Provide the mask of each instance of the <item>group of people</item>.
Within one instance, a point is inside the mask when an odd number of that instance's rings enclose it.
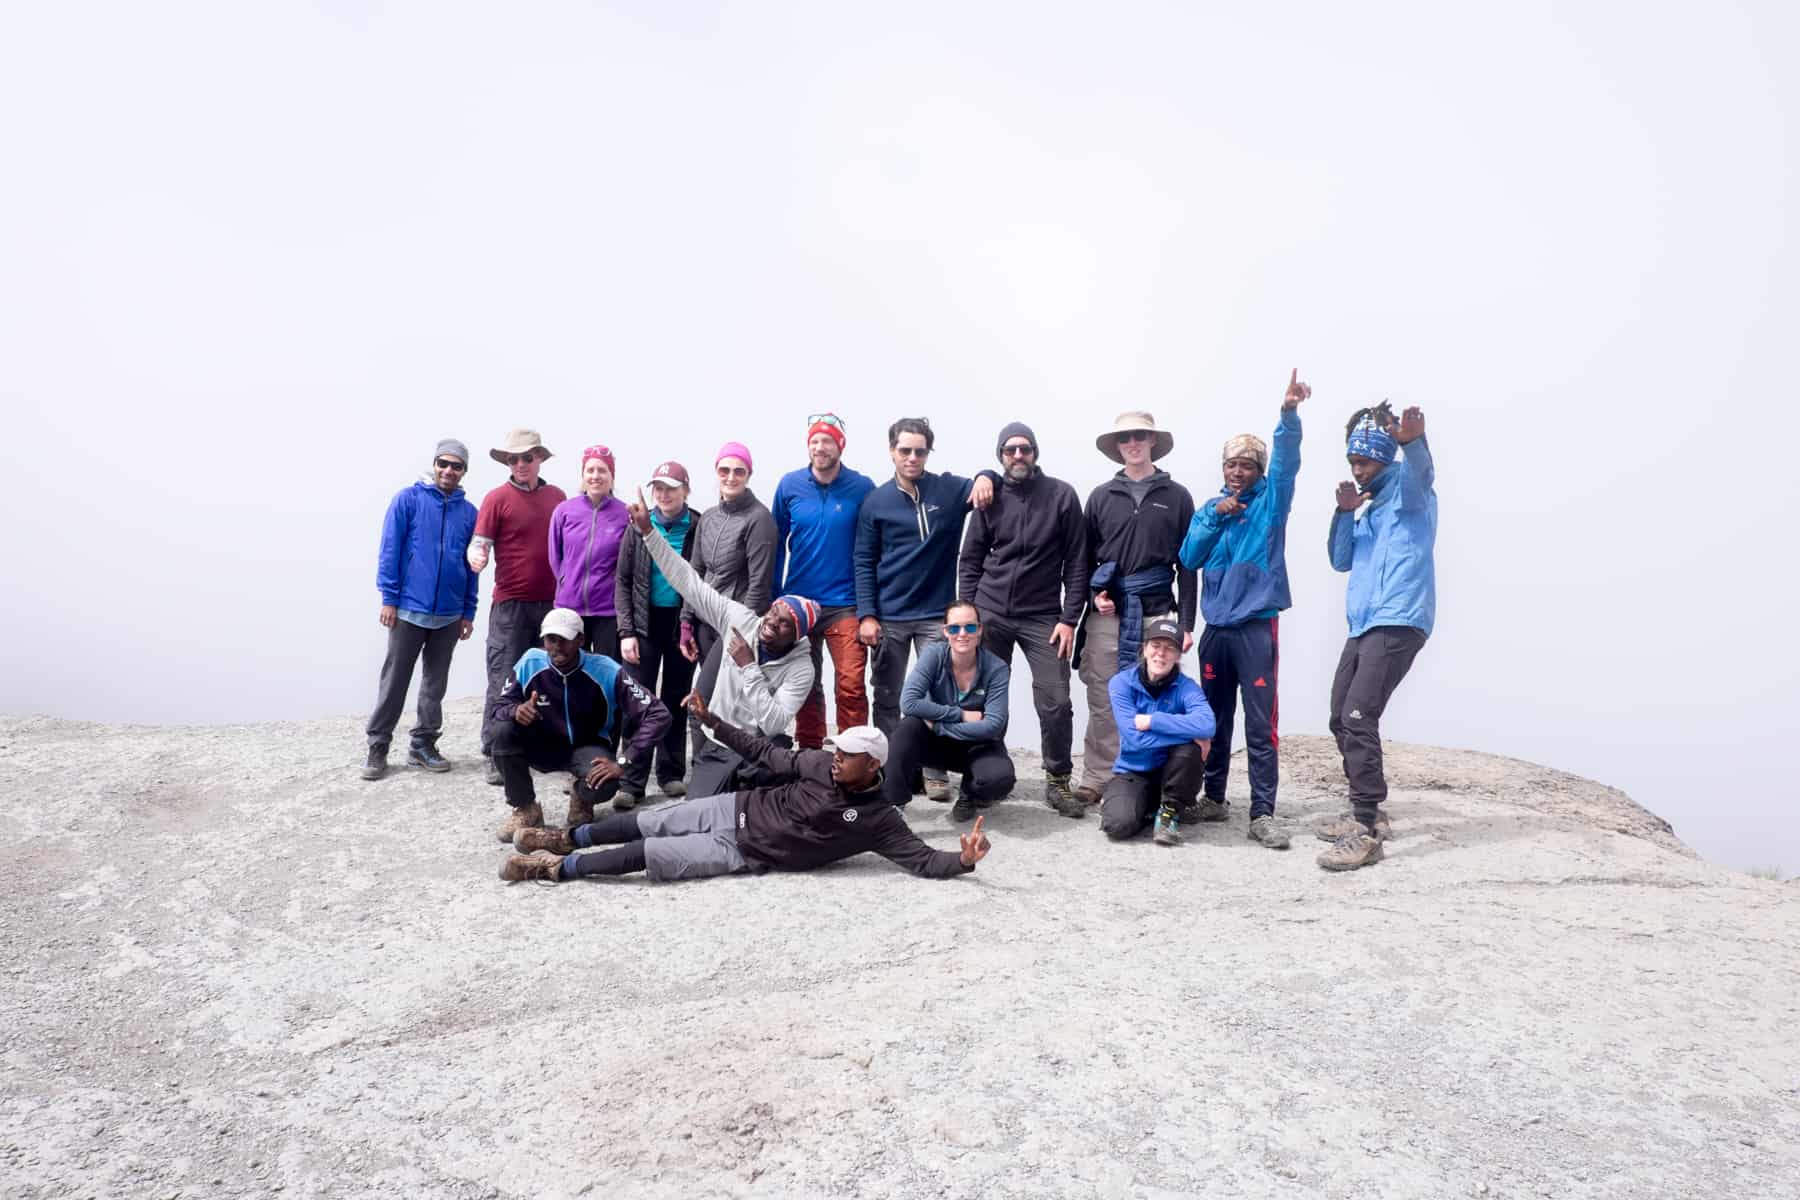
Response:
[[[615,456],[602,444],[582,451],[580,494],[571,497],[541,476],[551,453],[532,429],[517,429],[489,453],[510,475],[475,508],[461,488],[471,458],[461,441],[441,440],[424,479],[394,496],[384,524],[378,578],[388,642],[362,776],[381,779],[414,669],[424,659],[408,764],[441,772],[442,700],[455,643],[472,635],[482,570],[496,567],[487,627],[488,688],[480,740],[489,782],[503,786],[509,813],[497,836],[514,846],[501,877],[545,880],[646,871],[654,880],[813,866],[870,850],[930,878],[970,871],[989,849],[981,812],[1015,788],[1006,742],[1014,648],[1030,668],[1050,808],[1076,820],[1097,806],[1104,834],[1176,845],[1195,824],[1226,821],[1229,758],[1240,706],[1250,775],[1249,839],[1278,851],[1291,843],[1277,822],[1279,613],[1290,606],[1284,541],[1300,460],[1300,408],[1312,391],[1291,372],[1271,442],[1243,433],[1223,443],[1220,490],[1202,504],[1158,465],[1175,441],[1146,411],[1123,412],[1095,443],[1119,468],[1082,503],[1070,484],[1043,473],[1032,428],[1014,421],[996,438],[997,467],[966,476],[926,469],[936,438],[925,418],[901,418],[887,429],[892,475],[880,484],[843,463],[848,430],[832,412],[807,418],[807,464],[781,477],[766,506],[752,491],[753,457],[744,442],[726,442],[715,457],[718,503],[695,513],[683,464],[659,462],[632,503],[615,495]],[[1318,825],[1322,868],[1346,871],[1380,862],[1388,832],[1378,719],[1433,627],[1436,502],[1422,411],[1383,403],[1352,414],[1344,447],[1352,479],[1339,484],[1327,542],[1332,567],[1348,573],[1348,638],[1333,682],[1330,722],[1348,778],[1349,810]],[[952,819],[974,822],[957,852],[932,851],[902,815],[916,794],[949,802],[951,772],[959,777]],[[547,828],[532,771],[572,775],[566,829]],[[1071,674],[1085,685],[1089,710],[1079,779],[1075,777]],[[830,658],[837,733],[826,751],[825,658]],[[642,808],[653,773],[661,794],[683,802]],[[1181,669],[1203,616],[1196,675]]]

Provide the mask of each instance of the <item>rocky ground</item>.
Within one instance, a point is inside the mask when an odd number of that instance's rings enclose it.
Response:
[[[991,813],[992,857],[963,880],[921,882],[872,857],[808,875],[514,886],[498,883],[500,798],[457,745],[458,771],[360,782],[357,720],[200,729],[127,728],[0,718],[0,1192],[9,1197],[341,1196],[1662,1197],[1795,1195],[1800,1160],[1800,890],[1700,862],[1657,820],[1616,790],[1490,754],[1395,745],[1389,757],[1396,839],[1379,868],[1331,877],[1317,870],[1310,836],[1282,855],[1247,842],[1241,777],[1230,822],[1177,849],[1115,843],[1036,804],[1040,773],[1025,755],[1017,794]],[[1322,740],[1284,739],[1283,816],[1295,827],[1337,807],[1342,781]],[[910,817],[930,842],[954,844],[947,808],[916,801]],[[473,703],[452,706],[452,729],[473,729]]]

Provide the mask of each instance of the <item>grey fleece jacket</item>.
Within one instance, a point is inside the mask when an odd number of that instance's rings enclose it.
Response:
[[[715,505],[702,514],[692,560],[693,567],[710,587],[761,615],[771,603],[773,565],[778,536],[776,524],[768,508],[748,489],[734,501]],[[692,605],[684,605],[683,618],[691,624],[701,624]]]

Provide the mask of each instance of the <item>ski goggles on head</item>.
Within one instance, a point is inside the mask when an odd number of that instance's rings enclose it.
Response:
[[[842,432],[847,432],[847,427],[842,418],[832,412],[810,414],[805,420],[808,427],[821,423],[837,429]]]

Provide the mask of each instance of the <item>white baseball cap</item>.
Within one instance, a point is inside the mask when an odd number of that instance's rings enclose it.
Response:
[[[579,614],[569,608],[557,608],[550,611],[544,618],[540,628],[540,637],[552,634],[571,641],[581,641],[584,629],[584,624]]]
[[[888,739],[878,728],[868,725],[862,725],[838,733],[834,739],[835,748],[848,754],[861,753],[869,754],[879,764],[885,764],[888,754]]]

